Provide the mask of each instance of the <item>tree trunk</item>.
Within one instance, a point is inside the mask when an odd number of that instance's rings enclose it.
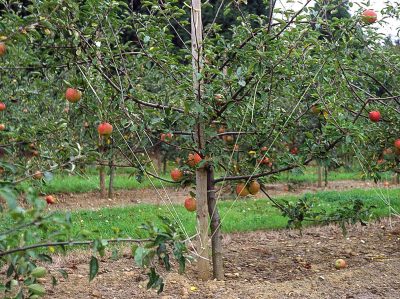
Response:
[[[393,176],[393,184],[400,184],[400,173],[395,173]]]
[[[114,157],[114,153],[112,153],[112,155],[109,161],[110,174],[109,179],[108,196],[109,199],[113,199],[114,197],[114,180],[115,174]]]
[[[325,164],[324,169],[325,170],[324,173],[325,183],[325,187],[329,186],[328,185],[328,168]]]
[[[210,273],[210,267],[208,259],[208,219],[207,196],[207,170],[203,167],[196,170],[196,189],[197,211],[197,223],[199,238],[199,243],[197,251],[199,256],[197,265],[199,278],[203,280],[208,280]],[[199,75],[202,71],[203,60],[202,53],[203,32],[201,6],[201,0],[192,0],[191,19],[191,42],[192,54],[193,76],[193,85],[195,98],[200,104],[202,100],[202,95],[203,91],[202,82],[199,78]],[[204,138],[204,120],[199,117],[198,116],[195,127],[195,132],[197,147],[199,151],[203,150],[205,145]]]
[[[322,186],[322,167],[320,163],[321,162],[318,162],[317,167],[317,171],[318,181],[317,185],[320,189]]]
[[[209,166],[208,171],[208,210],[210,218],[210,224],[212,239],[211,237],[212,251],[213,273],[214,278],[218,280],[223,280],[224,278],[223,256],[222,243],[222,237],[220,228],[221,222],[219,212],[217,207],[217,203],[215,195],[215,187],[213,182],[214,178],[214,171],[213,166]]]
[[[104,198],[106,197],[106,183],[105,166],[101,164],[105,163],[104,162],[103,157],[105,152],[104,149],[103,143],[103,139],[99,136],[99,148],[100,158],[99,175],[100,195],[103,199]]]
[[[165,154],[163,157],[163,174],[164,176],[167,172],[167,160],[168,162],[167,157]]]
[[[100,196],[103,198],[107,197],[106,196],[106,185],[105,176],[106,178],[105,171],[105,166],[103,165],[102,164],[99,168],[99,174],[100,192]],[[102,159],[101,161],[100,164],[103,163]]]

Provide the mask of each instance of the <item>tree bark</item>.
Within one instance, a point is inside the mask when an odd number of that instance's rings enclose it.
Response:
[[[208,219],[207,196],[207,171],[204,167],[196,169],[196,190],[197,212],[197,227],[199,236],[198,243],[199,241],[197,252],[199,256],[197,266],[199,278],[203,280],[209,279],[210,273],[210,267],[208,259]],[[203,82],[199,79],[199,75],[202,71],[203,61],[202,52],[203,32],[201,8],[201,0],[192,0],[191,19],[191,44],[192,54],[193,76],[193,87],[196,100],[199,104],[202,102]],[[201,152],[204,148],[205,143],[204,138],[204,121],[199,115],[196,120],[195,131],[195,138],[198,150]]]
[[[103,166],[99,166],[99,176],[100,192],[100,196],[103,198],[107,197],[106,196],[106,189],[105,172],[105,166],[101,165]]]
[[[317,171],[318,181],[317,185],[320,189],[322,186],[322,167],[320,163],[321,162],[318,162],[317,167]]]
[[[215,187],[213,182],[214,178],[214,171],[213,166],[209,166],[208,171],[207,181],[208,187],[208,210],[210,218],[210,224],[212,239],[211,237],[212,251],[213,273],[213,277],[218,280],[224,280],[223,254],[222,244],[221,225],[221,221],[217,205],[215,194]]]
[[[109,199],[113,199],[114,197],[114,184],[115,172],[114,153],[112,153],[112,155],[109,161],[109,165],[110,171],[109,179],[108,196]]]
[[[393,176],[393,184],[400,184],[400,175],[399,173],[395,173]]]
[[[324,168],[324,172],[325,186],[326,188],[328,185],[328,168],[325,164]]]
[[[99,167],[99,179],[100,191],[100,195],[103,199],[104,198],[106,197],[106,182],[105,167],[106,166],[102,165],[100,166]],[[101,137],[99,135],[99,144],[100,160],[100,164],[103,164],[104,149],[103,145],[103,141]]]

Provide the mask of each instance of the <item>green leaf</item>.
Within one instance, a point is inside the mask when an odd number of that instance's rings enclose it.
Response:
[[[31,271],[31,276],[37,278],[41,278],[45,276],[46,276],[47,272],[47,269],[43,267],[38,267]]]
[[[137,247],[136,251],[135,252],[135,258],[134,256],[135,261],[139,266],[143,267],[148,266],[149,262],[148,256],[149,250],[144,248],[145,247]]]
[[[98,272],[99,268],[98,259],[94,256],[93,255],[90,261],[89,279],[89,281],[92,281],[94,279]]]
[[[159,274],[157,274],[154,267],[153,266],[150,270],[149,274],[148,272],[149,280],[149,281],[147,285],[147,289],[154,288],[158,288],[158,289],[157,293],[159,294],[163,291],[164,287],[164,283],[162,278],[161,278]]]
[[[44,286],[43,286],[39,284],[32,284],[28,286],[28,289],[32,294],[37,295],[43,295],[45,294],[45,290]]]

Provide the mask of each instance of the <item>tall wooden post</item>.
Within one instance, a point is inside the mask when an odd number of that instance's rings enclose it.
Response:
[[[317,185],[319,188],[322,187],[322,166],[320,162],[318,160],[317,167],[317,172],[318,180]]]
[[[210,274],[208,236],[208,231],[209,227],[208,222],[207,191],[207,171],[204,167],[196,169],[196,190],[197,212],[197,224],[199,236],[197,252],[199,256],[198,259],[198,272],[199,278],[205,280],[209,279]],[[201,6],[201,0],[192,0],[191,17],[191,44],[192,54],[193,76],[193,86],[196,99],[199,103],[202,101],[203,87],[203,83],[199,75],[202,71],[203,63],[202,51],[203,33]],[[200,115],[197,119],[195,129],[195,137],[198,150],[200,151],[205,148],[204,131],[204,121]]]
[[[212,237],[211,240],[212,248],[212,252],[213,274],[214,278],[218,280],[224,280],[223,254],[222,245],[221,224],[221,220],[217,206],[217,201],[215,196],[214,175],[214,170],[211,164],[208,169],[208,208],[211,222],[210,225]]]

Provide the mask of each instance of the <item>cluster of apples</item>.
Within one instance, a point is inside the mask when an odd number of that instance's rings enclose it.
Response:
[[[378,110],[374,110],[369,112],[369,119],[373,122],[379,122],[382,118],[381,119],[381,114]],[[394,141],[394,146],[396,150],[396,153],[400,153],[400,138]]]
[[[197,153],[189,153],[186,163],[190,167],[194,168],[203,160],[201,156]],[[196,199],[193,197],[189,197],[185,199],[184,203],[184,207],[185,207],[187,211],[192,212],[196,210]],[[182,180],[184,176],[184,174],[182,170],[178,168],[174,168],[176,169],[171,170],[170,174],[171,178],[173,181],[178,182]],[[168,137],[172,138],[172,135]]]
[[[197,153],[190,153],[186,162],[186,164],[193,168],[194,168],[203,160],[201,156]],[[182,180],[183,176],[183,171],[177,167],[170,172],[171,179],[176,182],[178,182]]]
[[[76,103],[80,101],[82,97],[82,92],[79,90],[75,88],[67,88],[65,95],[66,100],[71,103]],[[112,134],[113,130],[113,126],[107,122],[103,122],[98,125],[98,126],[97,130],[100,136],[109,136]],[[87,122],[86,124],[85,122],[85,128],[86,126]]]
[[[259,182],[255,181],[257,180],[253,180],[248,183],[240,183],[236,185],[236,194],[239,196],[244,197],[250,194],[252,195],[256,195],[259,191],[261,187]]]

